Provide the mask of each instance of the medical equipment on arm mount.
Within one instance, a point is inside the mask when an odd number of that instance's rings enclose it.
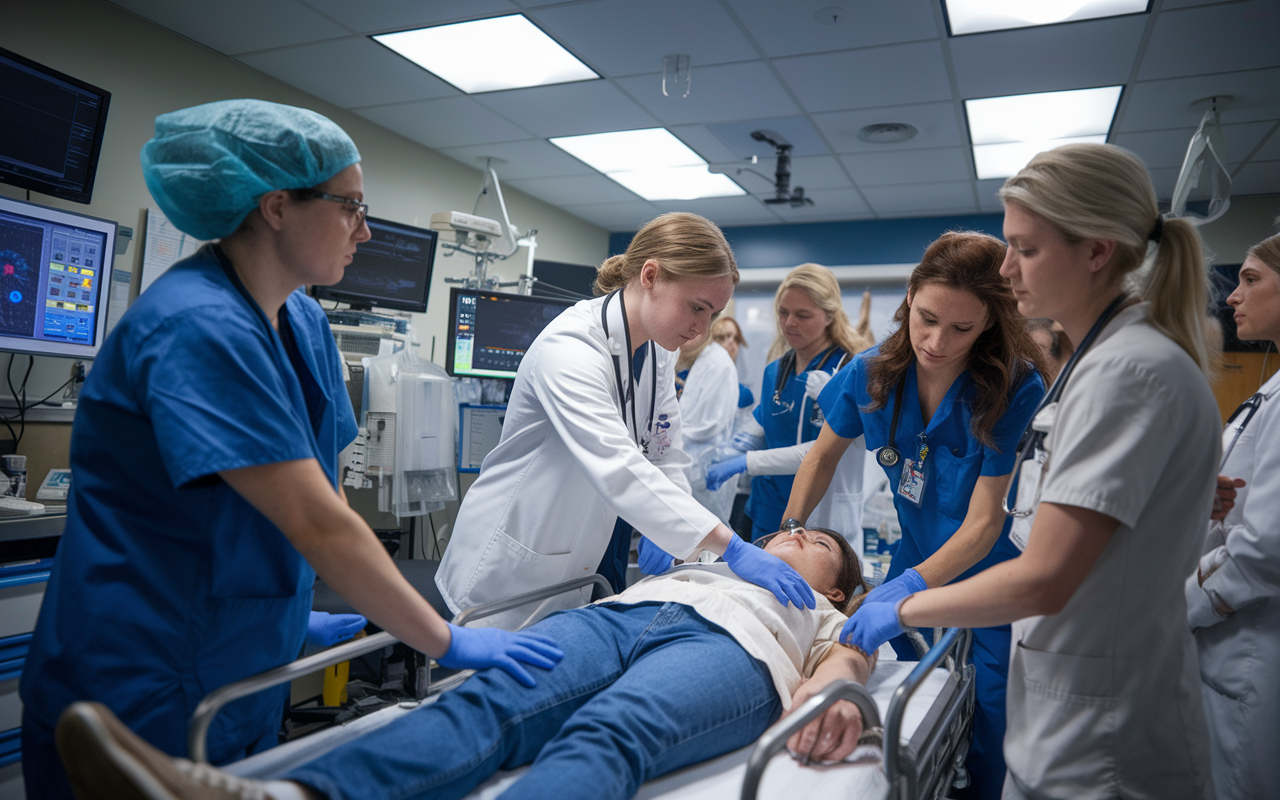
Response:
[[[1018,498],[1012,493],[1025,461],[1041,449],[1048,432],[1039,428],[1035,422],[1042,412],[1056,403],[1064,391],[1066,384],[1079,361],[1088,350],[1107,323],[1120,311],[1128,297],[1123,293],[1111,302],[1096,321],[1062,369],[1054,382],[1037,407],[1020,438],[1013,467],[1010,472],[1002,504],[1003,511],[1009,516],[1017,518],[1029,517],[1034,511],[1034,503],[1028,508],[1020,511],[1017,506]]]
[[[1183,218],[1197,227],[1212,222],[1224,215],[1229,208],[1232,183],[1231,174],[1226,165],[1228,161],[1220,117],[1220,106],[1226,106],[1231,97],[1212,97],[1197,101],[1196,106],[1208,99],[1210,104],[1189,144],[1173,193],[1169,216]]]
[[[456,453],[457,411],[451,379],[441,367],[416,357],[413,348],[405,347],[393,353],[365,359],[359,436],[344,453],[345,486],[378,489],[378,509],[400,517],[421,515],[444,507],[444,501],[457,499]]]
[[[473,289],[495,290],[516,285],[518,294],[530,295],[535,281],[533,274],[537,229],[529,229],[522,234],[509,220],[498,177],[492,165],[492,159],[485,159],[484,177],[471,214],[453,211],[433,214],[430,225],[431,229],[454,234],[455,242],[441,241],[441,247],[446,258],[458,252],[473,256],[475,266],[466,278],[445,277],[445,281]],[[522,246],[527,247],[527,261],[524,273],[514,281],[501,281],[498,277],[486,275],[490,262],[509,259]],[[485,206],[493,206],[501,220],[479,216]]]

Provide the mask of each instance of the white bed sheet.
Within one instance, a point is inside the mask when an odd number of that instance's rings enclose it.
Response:
[[[828,767],[802,766],[783,751],[772,759],[762,778],[759,795],[762,800],[803,797],[820,797],[832,800],[869,800],[887,797],[889,786],[883,773],[879,751],[865,746],[855,753],[852,761]],[[436,699],[432,698],[415,708],[391,707],[272,749],[225,767],[228,771],[244,777],[273,778],[385,724]],[[637,800],[728,800],[739,796],[751,747],[747,747],[644,784],[636,796]],[[884,719],[892,694],[917,663],[887,660],[884,652],[867,685]],[[903,741],[910,738],[943,688],[948,673],[937,669],[925,681],[907,707],[902,732]],[[523,774],[525,768],[497,773],[468,796],[468,800],[494,800]]]

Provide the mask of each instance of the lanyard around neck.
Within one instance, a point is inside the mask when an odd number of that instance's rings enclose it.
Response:
[[[642,438],[636,414],[635,379],[629,363],[625,369],[620,356],[612,355],[617,390],[619,397],[619,409],[625,424],[629,404],[630,408],[631,426],[635,443],[647,452],[647,436]],[[601,320],[605,335],[609,337],[608,309],[609,303],[616,294],[619,300],[626,348],[626,353],[633,353],[629,327],[626,316],[625,298],[620,288],[607,295],[602,305]],[[650,365],[651,379],[651,396],[648,410],[646,431],[651,431],[656,403],[657,369],[655,345],[650,340],[648,358],[652,361]],[[625,390],[622,376],[625,371],[628,377]]]

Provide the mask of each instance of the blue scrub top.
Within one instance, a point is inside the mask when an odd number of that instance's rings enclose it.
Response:
[[[186,755],[186,724],[199,701],[215,688],[295,659],[303,643],[315,574],[282,533],[218,477],[220,471],[300,459],[317,459],[336,488],[338,454],[358,433],[333,336],[318,304],[299,291],[290,295],[278,318],[281,334],[273,330],[216,248],[209,245],[163,274],[129,309],[105,343],[84,387],[73,427],[71,449],[72,482],[66,524],[19,688],[26,712],[50,730],[66,704],[83,699],[101,700],[142,737],[172,755]],[[221,711],[209,733],[209,757],[217,764],[274,743],[288,686],[235,701]]]
[[[846,353],[838,347],[833,347],[815,356],[803,370],[797,370],[786,382],[781,392],[775,397],[780,358],[766,366],[763,377],[761,401],[752,413],[765,432],[765,449],[791,446],[816,439],[824,423],[823,411],[813,399],[805,399],[806,374],[821,367],[824,372],[834,373],[839,367]],[[794,475],[772,475],[752,477],[751,488],[745,511],[758,529],[772,532],[777,530],[790,497]],[[797,435],[802,413],[805,419]]]
[[[923,431],[930,450],[925,460],[925,485],[921,506],[897,494],[903,463],[883,468],[894,491],[894,500],[903,535],[887,576],[892,578],[932,556],[959,529],[967,513],[972,492],[979,476],[1000,476],[1012,472],[1017,443],[1046,390],[1038,373],[1030,372],[1012,392],[1007,409],[993,430],[994,446],[984,445],[971,435],[972,403],[978,392],[968,372],[962,373],[952,385],[927,426],[923,422],[917,385],[915,363],[907,370],[903,406],[894,443],[904,458],[916,459]],[[862,410],[872,402],[867,390],[868,362],[880,351],[878,346],[856,356],[851,365],[832,378],[819,397],[827,422],[840,437],[853,438],[864,434],[867,448],[873,451],[887,445],[895,398],[891,390],[886,406],[873,412]],[[1007,517],[1001,535],[989,554],[955,580],[962,580],[1019,553],[1008,537],[1012,519]]]

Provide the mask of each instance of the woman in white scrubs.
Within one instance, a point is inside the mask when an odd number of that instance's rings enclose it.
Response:
[[[1223,520],[1211,522],[1200,564],[1185,581],[1188,618],[1200,650],[1200,671],[1208,716],[1214,783],[1219,800],[1273,797],[1280,793],[1280,683],[1275,676],[1280,657],[1280,514],[1280,375],[1276,373],[1233,417],[1223,433],[1224,461],[1221,471],[1244,486]],[[1240,270],[1238,286],[1226,301],[1234,310],[1238,337],[1247,340],[1264,340],[1280,345],[1280,236],[1273,236],[1251,249]]]
[[[1146,169],[1134,155],[1111,145],[1076,144],[1041,153],[1001,188],[1008,252],[1001,273],[1009,278],[1023,316],[1058,320],[1081,353],[1057,402],[1035,415],[1034,426],[1047,434],[1039,453],[1022,463],[1016,505],[1013,535],[1026,544],[1023,554],[961,582],[913,594],[895,603],[864,603],[850,624],[897,631],[904,625],[983,627],[1013,622],[1004,748],[1008,771],[1004,798],[1202,798],[1212,796],[1208,739],[1195,645],[1185,623],[1184,579],[1194,570],[1213,500],[1219,453],[1219,414],[1206,377],[1209,363],[1203,330],[1209,287],[1199,235],[1186,220],[1162,220]],[[1139,285],[1125,280],[1154,248],[1154,263]]]
[[[815,607],[813,593],[796,571],[763,550],[749,546],[691,496],[685,472],[689,459],[682,449],[681,417],[674,386],[675,350],[705,334],[713,318],[727,303],[739,275],[732,251],[720,230],[710,221],[689,213],[666,213],[647,224],[635,235],[625,254],[610,257],[600,266],[595,289],[606,296],[578,303],[550,323],[529,348],[518,369],[499,444],[484,460],[479,476],[462,501],[455,528],[435,579],[445,600],[455,612],[593,573],[608,546],[616,519],[621,516],[664,552],[688,561],[703,549],[722,556],[737,576],[772,590],[780,602]],[[518,624],[514,613],[499,621]]]
[[[731,482],[709,491],[706,484],[704,458],[710,458],[707,454],[719,445],[728,444],[733,432],[740,394],[737,369],[731,354],[708,335],[680,349],[680,355],[676,365],[676,380],[685,449],[691,461],[687,474],[693,497],[727,525],[732,509],[736,486]]]

